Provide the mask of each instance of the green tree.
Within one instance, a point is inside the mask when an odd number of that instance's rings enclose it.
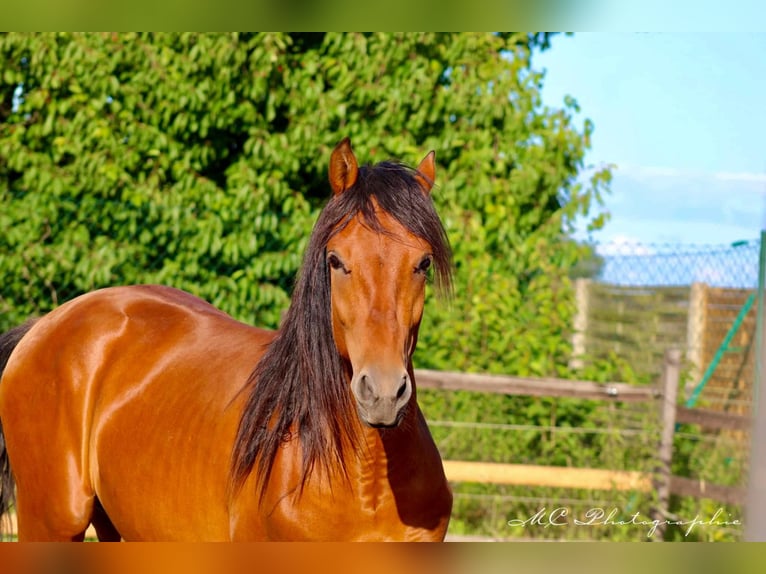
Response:
[[[566,360],[573,303],[568,273],[588,252],[567,238],[575,215],[589,214],[608,181],[608,172],[598,172],[587,186],[577,180],[593,128],[587,121],[582,132],[572,123],[577,104],[570,100],[559,110],[541,105],[542,76],[531,64],[531,53],[550,44],[550,35],[471,34],[10,34],[0,35],[0,271],[0,327],[5,328],[88,290],[119,283],[156,282],[178,286],[204,297],[244,321],[277,327],[313,220],[328,195],[326,167],[330,149],[344,136],[350,136],[360,158],[373,162],[394,156],[415,163],[431,148],[437,151],[439,188],[433,193],[456,251],[457,291],[450,305],[430,300],[418,359],[423,366],[536,374],[553,373]]]
[[[611,177],[608,170],[596,171],[587,182],[580,178],[593,126],[576,127],[577,102],[570,98],[557,110],[542,105],[543,74],[533,68],[533,52],[551,45],[550,34],[342,34],[338,33],[164,34],[0,34],[0,331],[80,294],[106,285],[156,282],[192,291],[245,322],[276,328],[289,295],[313,221],[330,192],[325,176],[330,152],[339,140],[349,135],[360,160],[373,162],[395,157],[414,164],[433,148],[437,158],[437,188],[432,192],[456,253],[455,294],[448,302],[430,296],[416,358],[419,367],[532,375],[567,374],[574,296],[571,277],[594,259],[591,249],[570,239],[574,218],[586,217],[597,227],[603,219],[597,208]],[[420,394],[426,414],[433,418],[526,423],[597,424],[588,405],[433,392]],[[442,444],[447,456],[572,463],[574,456],[591,457],[602,446],[545,441],[538,435],[498,445],[491,430]]]
[[[605,264],[605,258],[596,251],[595,246],[586,244],[582,246],[583,251],[583,255],[580,259],[571,269],[569,275],[573,279],[583,278],[590,279],[598,279],[602,272]]]

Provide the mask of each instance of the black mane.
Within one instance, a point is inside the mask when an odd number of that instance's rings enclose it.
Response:
[[[328,241],[360,212],[371,229],[383,232],[375,213],[375,203],[412,233],[428,242],[432,246],[436,287],[448,292],[451,281],[451,252],[445,231],[429,196],[423,192],[412,168],[393,162],[383,162],[372,166],[361,166],[356,183],[345,191],[332,197],[321,213],[312,233],[287,313],[278,334],[248,379],[245,391],[248,395],[232,452],[232,476],[234,488],[239,488],[254,469],[258,472],[258,486],[263,496],[279,446],[297,431],[302,445],[303,459],[303,484],[317,463],[320,468],[328,468],[334,461],[345,471],[344,449],[357,444],[353,417],[357,416],[349,388],[350,368],[337,351],[332,334],[330,299],[330,281],[325,252]]]

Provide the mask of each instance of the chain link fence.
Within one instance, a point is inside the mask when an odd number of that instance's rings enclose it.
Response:
[[[575,280],[578,310],[573,327],[571,373],[605,373],[605,380],[622,380],[639,385],[657,385],[666,349],[675,348],[683,353],[679,400],[684,407],[744,416],[751,414],[755,373],[757,298],[760,241],[756,240],[716,246],[617,244],[596,245],[592,276]],[[659,436],[658,405],[651,403],[601,403],[558,398],[528,399],[523,406],[529,412],[529,403],[536,403],[551,422],[537,425],[487,424],[480,413],[476,424],[429,421],[445,458],[460,456],[460,446],[479,445],[498,462],[650,472],[657,469]],[[456,484],[452,533],[457,537],[472,534],[494,539],[645,540],[650,537],[649,516],[656,505],[656,493],[510,486],[483,484]],[[711,430],[695,424],[676,424],[671,474],[705,485],[745,487],[750,444],[747,430]],[[665,540],[742,540],[742,506],[704,497],[673,496],[667,519],[670,523],[712,519],[718,524],[689,529],[679,524],[667,528]],[[586,413],[579,424],[557,425],[564,411],[576,409]],[[510,447],[504,450],[496,445],[524,444],[524,459],[513,458]],[[565,510],[564,526],[551,523],[551,512]],[[611,517],[588,525],[587,515],[602,512]],[[521,401],[524,397],[508,397],[508,401]]]

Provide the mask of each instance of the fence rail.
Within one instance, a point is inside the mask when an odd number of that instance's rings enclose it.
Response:
[[[658,386],[636,386],[620,382],[598,383],[586,381],[550,378],[540,378],[419,370],[415,371],[418,387],[425,389],[455,390],[513,395],[601,400],[608,402],[658,402],[666,397],[671,400],[662,409],[660,452],[660,466],[655,473],[632,471],[535,465],[444,460],[446,476],[452,482],[539,486],[579,489],[608,490],[631,490],[643,492],[658,490],[662,507],[667,506],[669,494],[711,499],[730,504],[743,504],[745,496],[744,488],[712,484],[701,480],[671,475],[673,437],[678,423],[694,424],[712,430],[747,431],[750,427],[751,421],[749,416],[681,406],[677,399],[680,353],[674,351],[666,353],[663,369],[664,375]]]
[[[625,383],[598,383],[587,381],[551,378],[517,377],[505,375],[475,374],[417,369],[415,372],[418,389],[456,390],[525,396],[590,399],[617,402],[652,401],[663,397],[663,391],[655,386],[647,387],[639,387]],[[751,427],[751,416],[723,412],[700,408],[689,408],[678,404],[676,408],[676,423],[695,424],[710,430],[726,430],[747,431]]]
[[[550,378],[519,377],[503,375],[474,374],[425,370],[415,370],[418,388],[449,390],[460,390],[514,395],[533,396],[562,397],[617,401],[643,401],[652,400],[661,396],[655,387],[640,387],[621,382],[611,383],[598,383],[586,381]]]

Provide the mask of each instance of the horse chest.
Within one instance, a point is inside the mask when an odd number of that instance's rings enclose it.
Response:
[[[442,540],[446,529],[451,507],[451,495],[442,471],[429,465],[412,465],[409,459],[390,460],[382,449],[369,449],[352,464],[348,465],[348,480],[336,473],[329,482],[321,473],[314,473],[300,494],[297,485],[299,481],[298,464],[281,464],[280,472],[272,477],[268,493],[260,512],[260,524],[266,538],[276,540],[341,541],[422,540]]]

